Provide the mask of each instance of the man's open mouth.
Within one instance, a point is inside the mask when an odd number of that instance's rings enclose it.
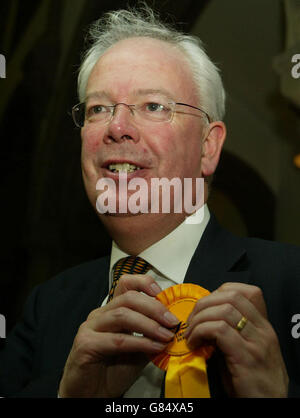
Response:
[[[107,168],[113,173],[121,173],[119,172],[131,173],[137,171],[141,169],[141,167],[128,163],[116,163],[114,164],[109,164]]]

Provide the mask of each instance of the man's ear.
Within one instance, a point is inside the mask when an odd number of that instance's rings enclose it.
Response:
[[[222,148],[226,137],[226,128],[225,124],[221,121],[211,122],[207,128],[205,138],[202,145],[202,156],[201,165],[202,173],[203,177],[207,177],[212,175],[215,171],[217,167],[219,160]]]

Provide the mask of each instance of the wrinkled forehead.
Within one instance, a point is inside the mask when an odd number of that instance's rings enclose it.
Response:
[[[191,100],[193,96],[196,101],[196,88],[188,61],[183,52],[178,49],[177,47],[166,42],[154,39],[140,37],[127,39],[119,42],[107,50],[99,59],[92,70],[87,84],[86,93],[86,97],[94,94],[99,91],[109,94],[117,92],[120,97],[128,95],[129,91],[146,90],[159,90],[163,91],[171,97],[177,100]]]
[[[185,61],[185,56],[179,49],[176,45],[169,42],[147,37],[132,37],[120,41],[116,43],[106,50],[101,57],[102,59],[106,57],[116,55],[120,56],[129,54],[131,53],[136,60],[141,57],[145,58],[149,57],[150,58],[155,57],[159,60],[161,58],[165,60],[176,59],[178,64],[181,61]]]

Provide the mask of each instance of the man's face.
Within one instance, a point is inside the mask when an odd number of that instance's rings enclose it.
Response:
[[[142,169],[128,174],[128,178],[141,177],[145,179],[150,187],[151,178],[194,178],[201,177],[201,159],[203,132],[205,121],[201,112],[185,107],[179,107],[171,122],[142,121],[136,118],[126,106],[119,104],[111,121],[106,124],[86,121],[82,131],[82,167],[84,181],[88,196],[94,208],[100,191],[95,190],[98,179],[110,177],[118,182],[118,173],[114,173],[109,170],[109,164],[128,162]],[[163,97],[176,101],[198,106],[198,98],[190,70],[183,54],[168,44],[160,41],[147,38],[132,38],[118,43],[105,53],[95,66],[88,81],[86,92],[87,108],[100,104],[111,105],[118,103],[135,104],[145,98],[149,102],[154,102]]]

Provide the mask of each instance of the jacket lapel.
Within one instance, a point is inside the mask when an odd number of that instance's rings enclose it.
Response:
[[[197,284],[205,288],[211,292],[215,290],[224,283],[229,282],[249,283],[250,279],[250,274],[248,257],[241,238],[236,237],[219,226],[218,222],[212,214],[211,218],[196,250],[189,266],[184,282]],[[227,396],[223,386],[219,368],[219,363],[221,355],[217,350],[208,362],[208,367],[207,371],[211,395],[214,398],[223,398]]]
[[[211,218],[190,263],[184,282],[198,284],[212,292],[226,282],[233,282],[248,283],[250,279],[249,265],[246,251],[243,245],[242,239],[234,236],[222,228],[220,226],[212,214]]]

